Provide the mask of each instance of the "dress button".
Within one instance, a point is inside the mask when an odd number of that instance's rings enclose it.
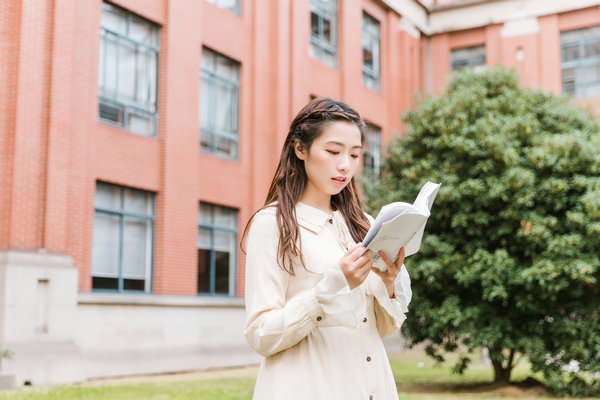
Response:
[[[372,396],[371,394],[369,397],[369,400],[373,400],[374,398],[373,394]]]
[[[367,317],[363,318],[363,323],[366,323],[367,322],[367,318],[365,318]]]
[[[319,315],[316,319],[318,320],[316,321],[321,321],[322,317],[320,316]]]
[[[371,357],[369,356],[366,358],[367,362],[370,362],[371,361]]]
[[[331,218],[327,221],[331,224],[333,224],[333,219]]]

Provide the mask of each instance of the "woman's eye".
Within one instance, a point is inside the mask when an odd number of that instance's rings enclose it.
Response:
[[[359,155],[355,154],[351,155],[351,157],[355,159],[359,158]]]
[[[327,152],[333,155],[336,155],[340,153],[337,151],[327,150]]]

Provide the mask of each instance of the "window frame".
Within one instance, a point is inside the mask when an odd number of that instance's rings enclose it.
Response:
[[[197,250],[210,250],[209,292],[200,292],[198,282],[197,283],[197,295],[205,297],[235,297],[237,290],[237,249],[239,213],[238,209],[200,201],[200,205],[209,206],[211,211],[210,219],[211,223],[209,224],[197,222],[199,236],[201,228],[210,232],[210,249],[201,248],[196,246]],[[227,294],[219,293],[215,292],[216,263],[215,236],[216,231],[224,232],[233,234],[233,254],[230,256],[234,264],[229,266],[229,290]],[[217,207],[235,212],[235,228],[228,228],[221,226],[215,225],[215,211]],[[199,213],[202,211],[199,206]],[[198,266],[198,259],[196,263]]]
[[[241,63],[209,48],[205,46],[202,49],[202,55],[206,51],[213,53],[215,57],[213,62],[215,67],[218,66],[218,58],[222,57],[235,64],[237,68],[237,82],[219,75],[215,72],[206,70],[201,63],[200,74],[199,107],[198,111],[199,115],[200,148],[203,153],[208,154],[233,161],[238,161],[240,152],[240,93],[242,68]],[[233,90],[235,98],[233,114],[235,119],[234,124],[236,128],[236,133],[221,131],[207,125],[203,125],[202,104],[202,87],[205,83],[205,80],[211,83],[221,84],[225,84],[228,88]],[[217,143],[216,139],[220,137],[235,142],[235,151],[232,157],[217,151]],[[202,140],[204,132],[213,136],[212,146],[210,150],[204,149],[202,145]],[[215,114],[216,101],[208,103],[211,110],[210,114]]]
[[[596,65],[600,65],[600,55],[586,59],[585,45],[592,43],[600,43],[600,24],[587,27],[562,31],[560,32],[561,68],[561,86],[563,93],[567,93],[576,99],[587,99],[596,97],[578,95],[578,89],[581,88],[585,89],[596,85],[600,86],[600,80],[578,83],[575,79],[577,69]],[[568,61],[564,61],[566,47],[571,47],[577,43],[579,50],[579,56],[577,60]],[[564,70],[568,68],[573,68],[573,84],[565,85],[565,81]],[[567,33],[572,34],[578,32],[579,40],[564,42],[563,35]],[[581,38],[585,32],[593,29],[598,29],[598,36],[591,38]],[[566,90],[565,86],[572,87],[573,91]]]
[[[98,184],[107,185],[121,189],[120,198],[120,210],[99,207],[94,204],[94,220],[97,214],[115,216],[119,217],[119,248],[118,283],[118,289],[94,288],[92,282],[92,291],[97,292],[135,294],[152,294],[154,281],[153,277],[154,267],[154,252],[155,232],[156,195],[152,192],[130,187],[118,185],[101,181],[96,181],[96,195]],[[145,271],[144,291],[134,290],[128,290],[124,289],[124,280],[128,278],[123,277],[123,245],[125,221],[128,216],[140,220],[145,220],[150,222],[151,235],[146,250],[148,256]],[[126,194],[126,189],[134,190],[139,192],[143,192],[149,195],[152,215],[148,215],[124,211],[124,207]],[[116,278],[110,274],[95,273],[92,259],[91,274],[91,278],[97,277],[102,278]],[[94,245],[92,241],[92,252]]]
[[[338,0],[330,0],[326,2],[322,0],[310,0],[309,6],[310,20],[310,45],[309,53],[312,57],[333,68],[338,68],[338,6]],[[331,33],[331,44],[324,39],[324,25],[323,21],[331,16],[330,21],[331,25],[330,29]],[[314,12],[317,16],[318,20],[318,32],[316,37],[312,32],[312,15]],[[332,59],[331,63],[324,54],[328,53]]]
[[[362,40],[363,58],[362,66],[363,78],[363,84],[370,89],[380,92],[381,88],[381,27],[380,21],[363,10]],[[364,42],[367,41],[371,44],[376,46],[374,51],[372,51],[373,56],[373,63],[374,67],[372,69],[365,65],[364,56]],[[373,84],[367,83],[369,82],[373,82]]]
[[[367,121],[366,126],[365,139],[367,146],[366,152],[363,152],[363,169],[366,173],[375,176],[380,176],[382,153],[382,130],[379,126]],[[373,159],[373,167],[366,165],[367,155],[368,153]],[[374,134],[377,134],[377,141],[376,146],[372,146],[375,142],[373,139]],[[371,151],[372,148],[376,148],[378,150],[376,153]]]
[[[139,18],[155,26],[156,30],[155,45],[149,44],[132,39],[128,35],[113,31],[101,25],[100,26],[100,51],[104,50],[99,62],[107,63],[107,46],[102,45],[106,37],[114,36],[116,45],[116,59],[113,61],[116,67],[115,78],[115,91],[114,96],[108,95],[101,85],[102,82],[106,82],[106,74],[107,68],[99,66],[99,73],[102,69],[104,74],[98,83],[98,121],[113,126],[124,129],[131,133],[147,137],[157,137],[158,127],[158,96],[159,89],[158,85],[159,81],[158,76],[160,68],[159,64],[160,46],[160,26],[157,24],[132,12],[108,2],[102,2],[103,7],[106,5],[117,9],[125,13],[125,30],[129,33],[133,16]],[[141,47],[145,49],[148,53],[153,55],[156,61],[156,73],[154,78],[155,91],[154,106],[154,110],[150,107],[142,104],[125,100],[119,97],[119,76],[120,66],[119,62],[120,54],[120,45],[122,42],[127,43],[137,49]],[[131,111],[151,117],[154,129],[151,133],[145,134],[132,131],[129,121],[129,115]],[[101,117],[100,109],[103,105],[117,108],[123,122],[119,123]]]
[[[480,66],[485,67],[487,62],[486,48],[485,44],[480,44],[482,45],[468,46],[455,48],[451,49],[450,54],[450,62],[451,72],[454,72],[466,67],[473,69]],[[465,65],[460,68],[455,68],[456,60],[456,56],[454,55],[456,51],[463,51],[465,50],[469,52],[469,56],[466,58],[461,58],[458,60],[465,60],[467,61],[466,65]],[[483,48],[483,54],[476,57],[474,57],[471,53]],[[481,64],[477,63],[483,61]]]

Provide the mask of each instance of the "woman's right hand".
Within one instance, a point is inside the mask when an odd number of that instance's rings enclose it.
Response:
[[[358,245],[349,251],[340,259],[339,263],[340,267],[346,278],[351,289],[353,289],[361,284],[367,277],[372,266],[371,255],[372,257],[372,251],[367,249],[363,246]]]

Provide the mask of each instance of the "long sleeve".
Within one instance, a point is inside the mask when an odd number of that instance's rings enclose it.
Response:
[[[376,300],[374,308],[376,319],[377,328],[382,338],[390,335],[398,331],[406,318],[406,314],[408,311],[408,306],[412,297],[412,292],[410,284],[410,277],[404,264],[394,282],[394,298],[390,298],[386,287],[381,279],[372,272],[369,276],[369,286]]]
[[[298,343],[312,331],[326,315],[344,325],[352,326],[356,325],[349,287],[344,276],[339,267],[334,266],[326,272],[315,287],[295,297],[288,299],[287,292],[291,276],[277,265],[277,250],[279,234],[274,211],[266,209],[256,214],[248,234],[246,264],[246,284],[245,289],[247,318],[244,333],[249,344],[258,353],[266,357],[273,355]]]

